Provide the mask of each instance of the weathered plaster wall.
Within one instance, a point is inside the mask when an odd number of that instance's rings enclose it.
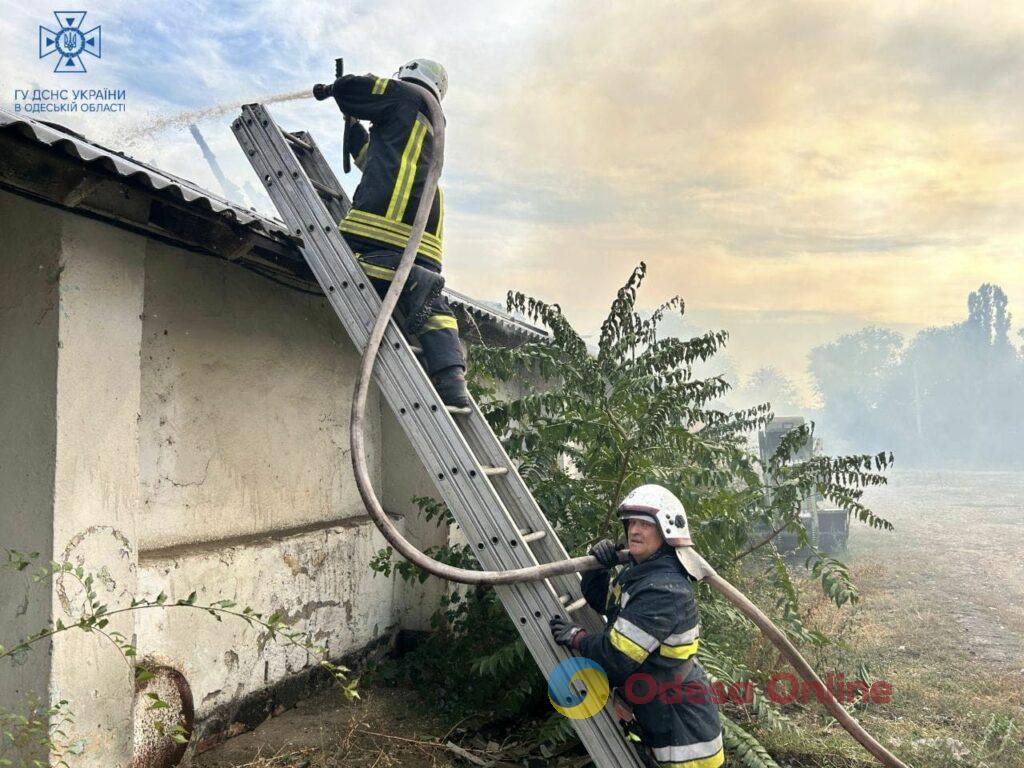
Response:
[[[60,227],[51,210],[0,190],[0,350],[0,546],[49,555],[53,547],[53,487],[56,437],[57,305],[58,299]],[[19,639],[45,626],[50,614],[50,592],[47,584],[34,584],[28,574],[14,574],[4,570],[0,572],[0,644],[10,647]],[[33,693],[45,701],[50,662],[46,644],[35,653],[16,664],[0,662],[0,707],[11,708]]]
[[[89,219],[62,213],[56,424],[57,428],[53,518],[54,558],[71,562],[95,573],[97,600],[112,607],[128,603],[136,591],[136,518],[139,512],[138,421],[140,409],[139,359],[145,238]],[[131,722],[134,672],[113,646],[98,636],[75,631],[62,634],[54,639],[50,683],[51,700],[68,699],[75,714],[74,726],[68,726],[69,740],[87,739],[86,752],[75,761],[76,768],[126,766],[132,749]],[[84,590],[68,575],[56,581],[54,617],[80,616],[86,599]],[[131,613],[111,618],[106,630],[132,639],[134,626]]]
[[[373,525],[363,517],[342,525],[256,543],[197,548],[185,554],[143,557],[140,584],[145,593],[184,596],[195,590],[201,603],[228,598],[268,614],[277,610],[294,625],[308,631],[335,656],[354,650],[385,634],[395,621],[392,579],[376,576],[366,566],[384,541]],[[138,623],[140,651],[155,662],[177,668],[187,678],[194,698],[197,718],[201,720],[222,705],[228,705],[275,682],[299,672],[315,662],[304,650],[268,639],[265,633],[231,617],[219,623],[206,613],[182,608],[149,614]]]
[[[386,405],[382,409],[383,481],[382,504],[386,510],[402,513],[405,517],[405,535],[422,549],[447,544],[448,526],[425,520],[419,509],[412,501],[414,496],[439,497],[431,479],[423,467],[395,417]],[[439,579],[431,578],[422,584],[415,580],[405,582],[396,576],[396,600],[402,628],[427,631],[430,627],[429,621],[446,586]]]
[[[350,404],[359,358],[326,301],[275,284],[232,265],[151,241],[147,250],[141,369],[142,399],[139,448],[143,507],[140,524],[142,592],[182,597],[195,590],[202,602],[227,598],[267,614],[280,610],[338,656],[358,649],[405,622],[410,600],[395,601],[395,579],[374,575],[367,564],[385,542],[368,519],[352,478],[348,433]],[[241,622],[216,623],[209,615],[176,611],[140,615],[137,625],[141,653],[181,670],[192,688],[199,720],[218,708],[302,670],[312,662],[304,652],[271,643]],[[389,413],[382,417],[380,397],[372,391],[368,409],[368,459],[377,489],[390,512],[410,512],[409,498],[428,489],[429,483],[402,437],[383,448],[382,423],[394,422]],[[416,602],[414,625],[424,611],[421,594]]]
[[[366,516],[351,477],[347,421],[358,358],[325,301],[278,286],[229,264],[0,192],[0,469],[0,543],[71,561],[97,573],[99,599],[113,607],[163,591],[175,599],[196,591],[201,601],[227,598],[267,613],[280,610],[338,655],[357,650],[397,626],[425,627],[440,587],[400,585],[369,570],[369,560],[385,544]],[[305,653],[271,643],[243,623],[219,622],[203,613],[172,609],[137,613],[110,624],[138,645],[140,654],[182,671],[192,688],[199,718],[309,666]],[[31,689],[71,702],[77,721],[70,738],[84,737],[89,745],[74,768],[127,768],[131,759],[133,678],[114,648],[97,636],[70,632],[20,666],[0,673],[0,705]],[[369,405],[369,461],[383,501],[421,546],[444,543],[446,531],[421,523],[410,499],[433,488],[397,425],[374,392]],[[0,580],[0,643],[77,612],[84,596],[69,578],[33,588]]]
[[[144,504],[140,533],[142,548],[147,550],[277,532],[364,514],[351,474],[348,444],[348,411],[359,359],[325,300],[281,287],[226,262],[202,257],[150,240],[147,252],[141,376],[143,396],[139,446]],[[372,396],[369,406],[369,466],[379,468],[379,404]]]

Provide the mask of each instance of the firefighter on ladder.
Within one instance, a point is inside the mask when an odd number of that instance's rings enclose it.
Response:
[[[439,103],[446,93],[448,78],[443,66],[428,59],[416,59],[402,66],[393,78],[344,75],[330,85],[316,85],[313,94],[319,101],[333,96],[348,121],[348,148],[363,176],[353,196],[351,210],[338,226],[377,291],[383,295],[393,277],[403,251],[408,242],[434,148],[431,127],[423,99],[434,97]],[[459,341],[457,321],[446,298],[441,293],[444,284],[441,267],[444,215],[442,190],[438,185],[416,259],[398,306],[404,317],[407,332],[418,337],[424,353],[427,371],[445,404],[463,407],[470,404],[465,381],[466,360]],[[357,121],[366,120],[372,124],[369,132]],[[425,87],[430,95],[407,83],[411,82]]]
[[[691,581],[677,554],[692,544],[683,505],[675,495],[659,485],[643,485],[630,492],[617,509],[628,540],[630,560],[614,578],[610,574],[619,561],[614,543],[607,540],[595,544],[589,552],[606,568],[582,574],[582,589],[589,606],[608,617],[604,631],[596,636],[556,615],[550,621],[555,641],[598,663],[605,671],[616,694],[616,713],[647,766],[654,768],[717,768],[725,763],[719,714],[708,679],[696,658],[699,642],[699,617]]]

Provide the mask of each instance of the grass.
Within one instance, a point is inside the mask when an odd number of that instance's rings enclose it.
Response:
[[[1024,767],[1022,670],[1013,666],[978,660],[963,632],[940,601],[927,591],[893,589],[891,569],[869,561],[855,567],[853,576],[862,589],[861,601],[852,609],[838,610],[816,595],[812,584],[804,583],[807,624],[842,639],[844,644],[820,649],[811,659],[817,670],[843,671],[849,679],[865,666],[873,678],[889,681],[894,689],[891,704],[869,704],[853,713],[873,736],[914,768],[989,767]],[[780,765],[850,768],[877,764],[820,706],[791,706],[788,711],[800,730],[795,734],[755,731]],[[760,643],[750,650],[755,660],[770,653]]]

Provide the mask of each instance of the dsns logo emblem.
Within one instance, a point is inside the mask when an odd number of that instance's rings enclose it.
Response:
[[[563,715],[571,719],[584,719],[592,717],[603,708],[609,697],[609,688],[607,675],[602,667],[592,660],[584,657],[573,657],[563,661],[555,667],[549,679],[548,687],[549,699],[556,710]],[[585,695],[576,692],[571,685],[575,682],[585,690]]]
[[[81,29],[87,12],[81,11],[55,11],[54,15],[58,23],[58,29],[55,31],[43,26],[39,26],[39,58],[45,58],[57,53],[57,62],[53,72],[62,73],[83,73],[87,71],[82,58],[84,53],[101,59],[101,27],[98,25],[88,30]]]

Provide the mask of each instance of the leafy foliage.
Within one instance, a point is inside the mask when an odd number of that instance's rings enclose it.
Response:
[[[838,606],[854,603],[858,595],[844,564],[815,550],[799,512],[811,498],[827,499],[868,526],[886,530],[892,526],[862,504],[863,489],[883,483],[892,458],[885,454],[836,457],[803,455],[813,424],[792,431],[764,462],[749,450],[749,434],[771,421],[769,403],[738,411],[725,410],[720,400],[729,387],[723,376],[695,377],[694,365],[710,361],[728,341],[725,331],[712,331],[687,339],[659,336],[659,326],[669,313],[683,314],[684,302],[677,296],[646,315],[636,310],[637,294],[647,270],[641,263],[618,293],[602,326],[595,351],[572,327],[558,307],[518,293],[508,295],[508,308],[550,328],[551,340],[511,348],[473,347],[471,384],[488,419],[534,495],[572,554],[583,554],[592,542],[622,534],[615,510],[629,489],[647,482],[667,486],[684,501],[697,548],[725,576],[740,581],[759,568],[778,620],[795,641],[823,646],[830,638],[804,628],[797,590],[788,565],[773,543],[781,531],[791,531],[809,554],[808,566],[827,596]],[[508,716],[530,701],[545,703],[542,679],[525,660],[525,650],[491,590],[473,590],[460,594],[436,617],[440,640],[412,661],[410,678],[438,680],[454,674],[461,688],[448,690],[460,703]],[[742,664],[753,629],[732,606],[699,584],[705,639],[700,658],[715,679],[734,684],[758,678]],[[730,722],[726,738],[741,766],[775,766],[752,735]],[[755,682],[753,704],[743,712],[769,728],[792,727]],[[469,549],[453,547],[433,552],[465,564],[474,558]],[[383,550],[374,566],[380,571],[401,570]],[[454,656],[474,662],[453,672],[448,660]],[[433,509],[433,520],[451,520],[446,512]],[[402,573],[415,578],[415,568]]]
[[[727,749],[737,764],[743,768],[779,768],[778,765],[761,745],[756,738],[723,714],[722,718],[723,734],[723,740]]]
[[[11,712],[0,707],[0,766],[10,766],[21,765],[33,768],[69,768],[68,759],[83,752],[86,745],[83,740],[69,741],[65,730],[74,720],[66,700],[61,700],[51,706],[43,706],[30,697],[23,702],[21,707]],[[45,762],[37,758],[18,758],[23,754],[47,754],[50,758]]]

